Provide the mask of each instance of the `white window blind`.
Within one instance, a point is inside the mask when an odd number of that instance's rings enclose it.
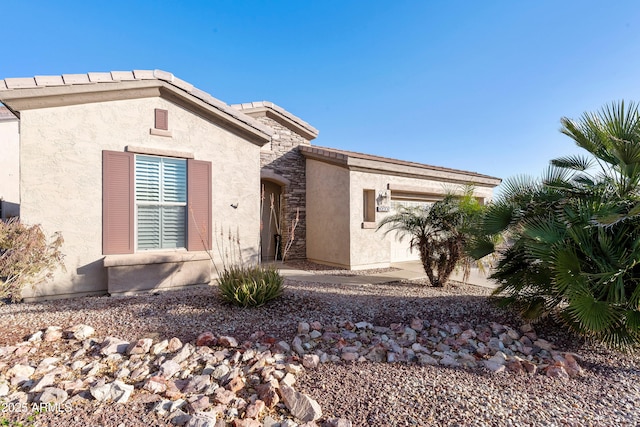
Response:
[[[187,199],[186,188],[186,160],[148,156],[137,155],[135,165],[135,185],[137,216],[137,246],[139,250],[179,248],[185,247],[186,223],[186,203]]]

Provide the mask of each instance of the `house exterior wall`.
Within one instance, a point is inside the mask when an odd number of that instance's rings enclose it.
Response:
[[[378,170],[368,170],[311,158],[307,158],[307,257],[311,261],[353,269],[362,269],[388,267],[391,262],[417,259],[418,255],[416,251],[408,252],[409,238],[404,238],[402,242],[398,242],[396,232],[390,232],[386,236],[383,229],[377,231],[377,226],[383,218],[393,213],[392,204],[394,189],[402,189],[403,196],[411,198],[412,194],[418,199],[426,197],[437,199],[452,191],[460,189],[460,185],[432,179],[407,176],[382,172]],[[365,191],[374,191],[376,210],[373,222],[365,218]],[[492,197],[492,187],[476,186],[474,190],[474,196],[484,201]]]
[[[20,181],[21,217],[26,223],[40,223],[47,234],[60,231],[65,241],[62,250],[65,256],[65,271],[57,271],[52,282],[24,292],[25,297],[37,297],[75,295],[107,292],[107,272],[103,264],[102,243],[102,150],[124,151],[128,145],[150,149],[191,152],[196,160],[212,161],[214,256],[218,257],[215,240],[228,247],[227,234],[238,235],[244,260],[257,260],[259,234],[259,153],[260,147],[210,122],[163,98],[156,97],[92,103],[21,111],[21,177]],[[171,137],[149,134],[154,125],[154,108],[169,110],[169,129]],[[219,236],[222,229],[224,240]]]
[[[19,158],[20,147],[19,142],[19,122],[17,118],[0,116],[0,198],[2,217],[5,218],[19,215],[20,194],[19,187],[19,171],[20,173]]]
[[[351,189],[349,183],[349,171],[341,167],[307,158],[306,164],[307,172],[307,258],[312,261],[348,268],[350,264],[350,241],[351,231],[350,209]]]
[[[443,196],[449,191],[460,190],[460,185],[433,180],[353,170],[350,173],[350,186],[351,190],[350,205],[350,239],[351,253],[350,268],[355,269],[375,268],[389,266],[390,262],[405,261],[419,258],[418,251],[408,251],[409,241],[408,235],[400,243],[395,232],[384,235],[384,228],[378,231],[374,228],[363,228],[363,190],[375,190],[377,206],[391,207],[393,191],[388,190],[389,185],[395,188],[419,189],[421,194],[426,194]],[[487,187],[474,187],[474,196],[481,199],[490,199],[492,195],[492,189]],[[375,212],[376,227],[384,217],[394,213],[391,208],[388,212]],[[378,197],[381,191],[388,196],[384,198]]]
[[[306,232],[307,226],[306,203],[306,193],[307,195],[305,168],[305,159],[298,150],[298,146],[302,144],[309,145],[310,141],[269,117],[263,116],[255,119],[276,131],[271,143],[264,146],[260,153],[260,161],[262,170],[268,170],[290,182],[282,190],[282,209],[284,220],[280,219],[280,225],[283,232],[283,243],[289,239],[288,230],[298,214],[298,224],[295,231],[293,243],[287,255],[287,259],[304,259],[306,255]],[[269,201],[265,201],[265,210],[269,205]]]

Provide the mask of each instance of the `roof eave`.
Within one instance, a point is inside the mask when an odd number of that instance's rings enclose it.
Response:
[[[26,110],[90,103],[141,98],[162,97],[185,107],[221,126],[238,133],[253,143],[260,146],[270,142],[273,134],[272,130],[206,93],[194,88],[189,92],[185,91],[181,81],[176,84],[158,79],[148,79],[144,80],[133,80],[113,81],[83,84],[71,84],[51,86],[37,86],[6,89],[6,85],[0,88],[0,101],[19,117],[19,112]]]
[[[301,153],[307,158],[333,164],[350,170],[374,173],[382,173],[391,175],[433,180],[468,185],[472,185],[492,188],[497,186],[501,183],[501,179],[468,172],[442,169],[416,164],[402,164],[403,162],[392,159],[364,159],[334,150],[327,149],[311,146],[300,146]]]
[[[255,102],[230,105],[235,109],[253,118],[260,117],[266,117],[270,118],[289,129],[293,131],[310,141],[316,138],[319,134],[319,130],[315,128],[308,123],[277,105],[268,101]]]

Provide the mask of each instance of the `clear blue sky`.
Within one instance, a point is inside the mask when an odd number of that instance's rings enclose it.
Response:
[[[165,69],[229,104],[263,100],[274,102],[321,130],[314,144],[454,168],[465,169],[503,178],[519,174],[538,176],[552,158],[579,151],[568,138],[559,133],[560,117],[578,118],[584,111],[595,111],[608,102],[622,99],[640,101],[640,1],[547,0],[459,1],[452,0],[380,1],[317,0],[265,1],[49,1],[4,1],[0,7],[1,27],[0,78],[116,70]]]

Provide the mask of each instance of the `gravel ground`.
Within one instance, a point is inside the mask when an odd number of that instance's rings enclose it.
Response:
[[[486,371],[400,364],[366,363],[325,364],[316,370],[308,370],[298,378],[297,389],[312,396],[321,404],[326,418],[341,417],[351,419],[356,426],[467,425],[487,426],[520,425],[597,426],[640,425],[640,355],[612,352],[570,337],[553,323],[535,325],[539,336],[557,344],[560,350],[578,353],[583,359],[581,365],[587,370],[585,377],[564,381],[539,375],[531,376],[509,373],[491,374]],[[286,291],[280,300],[259,309],[240,309],[219,303],[215,288],[201,288],[134,297],[97,297],[0,306],[0,346],[22,341],[27,335],[51,325],[66,327],[81,323],[93,326],[98,336],[114,336],[127,340],[148,337],[160,339],[178,337],[184,342],[193,341],[203,331],[235,336],[244,341],[257,330],[291,342],[299,321],[318,321],[326,325],[347,321],[365,321],[384,326],[399,322],[407,323],[415,316],[427,320],[481,322],[495,321],[518,328],[521,323],[515,316],[494,306],[488,299],[489,289],[459,284],[446,289],[435,289],[418,282],[397,282],[373,285],[342,285],[288,281]],[[36,415],[36,425],[64,425],[139,426],[166,425],[163,421],[146,412],[154,405],[141,394],[125,405],[87,404],[68,413],[51,413]]]

